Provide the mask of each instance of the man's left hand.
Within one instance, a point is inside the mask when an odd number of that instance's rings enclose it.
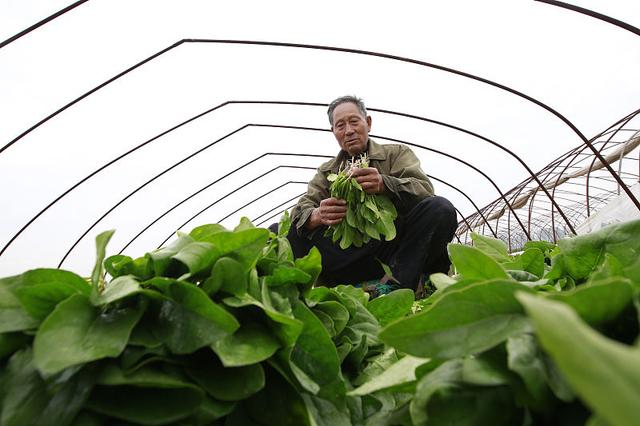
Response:
[[[372,167],[366,168],[356,168],[352,169],[351,174],[361,186],[365,192],[370,194],[374,194],[383,193],[385,186],[382,177],[377,169]]]

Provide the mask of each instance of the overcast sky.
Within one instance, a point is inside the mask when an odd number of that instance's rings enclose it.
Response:
[[[6,145],[45,117],[133,65],[183,39],[242,40],[307,44],[379,52],[455,69],[509,87],[553,108],[589,139],[640,106],[640,38],[632,32],[568,10],[529,0],[421,2],[353,1],[298,2],[234,1],[91,0],[0,50],[0,147]],[[369,55],[308,48],[242,44],[185,42],[92,94],[24,136],[0,153],[0,249],[46,206],[86,176],[136,146],[198,114],[229,101],[276,101],[326,103],[346,93],[362,96],[368,107],[423,117],[446,125],[372,111],[372,134],[385,144],[397,140],[423,146],[414,148],[427,173],[462,190],[481,207],[499,197],[495,189],[481,174],[444,154],[464,160],[493,179],[505,192],[528,176],[521,165],[503,151],[478,138],[445,125],[463,128],[507,146],[536,171],[581,142],[580,136],[554,114],[535,103],[489,84],[427,66]],[[118,252],[133,239],[124,252],[136,257],[154,248],[176,231],[219,220],[230,228],[243,216],[264,218],[292,204],[325,156],[337,154],[338,146],[328,129],[325,107],[245,103],[228,104],[160,138],[100,172],[60,200],[15,239],[0,258],[0,277],[38,266],[56,267],[78,239],[62,266],[87,275],[94,257],[93,238],[102,230],[117,229],[108,252]],[[71,3],[67,1],[0,0],[0,42]],[[640,27],[640,1],[580,1],[574,3]],[[476,211],[466,198],[450,186],[436,182],[437,193],[449,197],[464,216]],[[284,129],[273,125],[315,128],[320,130]],[[297,157],[278,153],[312,154],[316,157]],[[233,211],[272,190],[240,211]]]

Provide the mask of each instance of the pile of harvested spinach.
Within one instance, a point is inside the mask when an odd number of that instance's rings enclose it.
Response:
[[[37,269],[0,280],[0,426],[49,425],[320,425],[548,425],[635,425],[640,417],[640,348],[639,343],[640,271],[640,220],[610,227],[592,234],[563,240],[558,243],[529,242],[522,253],[509,254],[503,242],[474,234],[474,246],[448,245],[456,275],[431,275],[436,291],[427,299],[415,301],[412,290],[402,289],[370,301],[367,294],[353,286],[313,287],[320,272],[320,254],[314,249],[304,258],[294,259],[286,235],[291,222],[285,214],[277,235],[243,220],[233,231],[218,225],[204,225],[178,237],[172,244],[134,259],[121,254],[104,258],[111,231],[97,236],[97,259],[92,276],[86,279],[66,270]]]

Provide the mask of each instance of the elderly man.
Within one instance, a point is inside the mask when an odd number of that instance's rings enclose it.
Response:
[[[434,194],[432,183],[420,167],[419,160],[407,146],[396,144],[378,144],[368,137],[372,121],[362,100],[353,96],[343,96],[333,101],[328,107],[328,116],[332,131],[341,149],[337,156],[319,167],[315,176],[309,183],[307,192],[298,202],[292,212],[292,225],[288,237],[296,257],[305,256],[314,244],[322,255],[322,282],[328,285],[363,282],[383,278],[384,272],[378,260],[388,264],[400,287],[416,289],[423,273],[447,272],[450,265],[445,246],[453,237],[457,224],[455,209],[449,201]],[[387,195],[399,211],[396,221],[397,237],[390,242],[373,240],[361,247],[350,247],[343,250],[329,238],[324,236],[325,227],[338,224],[346,217],[346,201],[330,197],[328,174],[337,172],[350,159],[367,153],[371,167],[354,169],[352,175],[367,193]]]

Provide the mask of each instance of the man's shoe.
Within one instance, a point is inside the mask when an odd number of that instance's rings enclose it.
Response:
[[[368,281],[362,283],[354,284],[354,287],[361,288],[370,295],[370,300],[380,296],[385,295],[395,290],[400,288],[400,286],[389,281],[385,275],[382,279],[376,279]]]

